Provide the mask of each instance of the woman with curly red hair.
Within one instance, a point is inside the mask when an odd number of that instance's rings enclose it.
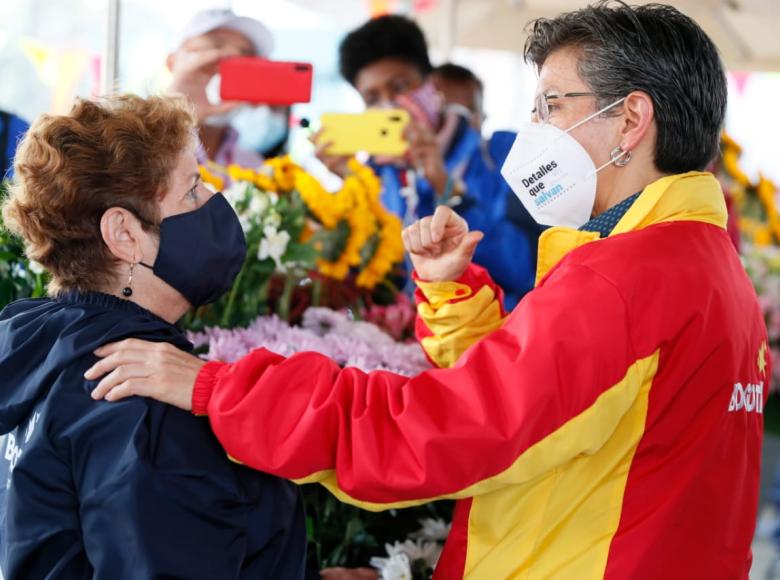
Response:
[[[212,434],[207,421],[161,403],[137,398],[119,406],[93,401],[83,373],[96,360],[92,351],[107,340],[136,337],[190,351],[192,347],[174,323],[191,307],[211,302],[230,287],[244,260],[246,245],[238,219],[224,198],[201,185],[195,154],[195,119],[183,102],[172,98],[123,96],[101,102],[78,101],[68,115],[39,117],[22,141],[15,162],[15,180],[2,211],[7,226],[24,239],[27,254],[50,272],[49,299],[16,301],[0,313],[0,431],[6,434],[0,466],[0,566],[5,579],[28,578],[302,578],[305,558],[305,531],[301,496],[294,484],[231,463]]]

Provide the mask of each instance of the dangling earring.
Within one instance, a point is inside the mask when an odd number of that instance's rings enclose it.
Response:
[[[630,162],[631,158],[631,151],[624,151],[621,146],[617,145],[610,153],[610,157],[613,163],[617,167],[624,167]]]
[[[133,274],[135,263],[131,262],[130,266],[130,270],[129,277],[127,285],[122,292],[123,296],[127,298],[131,297],[133,293],[132,286],[133,278]]]

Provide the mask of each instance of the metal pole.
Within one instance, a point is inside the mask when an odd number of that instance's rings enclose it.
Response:
[[[120,8],[120,4],[121,0],[108,0],[108,12],[106,42],[104,57],[102,65],[102,90],[104,95],[110,95],[114,93],[117,87],[118,72],[119,42]]]
[[[456,43],[457,7],[457,0],[442,0],[442,14],[441,47],[445,61],[449,61]]]

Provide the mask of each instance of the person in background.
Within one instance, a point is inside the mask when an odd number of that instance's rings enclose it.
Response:
[[[242,467],[229,459],[211,432],[208,421],[169,406],[139,399],[118,407],[94,402],[82,374],[95,360],[92,350],[109,338],[138,337],[191,352],[192,346],[174,323],[190,308],[212,301],[229,288],[243,263],[246,247],[241,225],[226,200],[201,184],[195,156],[194,119],[183,98],[123,96],[102,102],[78,101],[68,115],[44,115],[35,122],[18,148],[15,179],[2,209],[6,225],[23,239],[28,257],[37,260],[51,274],[50,298],[13,302],[0,313],[0,433],[5,434],[0,472],[0,569],[7,580],[44,578],[126,580],[144,578],[230,579],[303,578],[306,546],[303,500],[295,484]]]
[[[505,195],[497,197],[492,208],[494,228],[481,243],[482,248],[477,251],[482,256],[489,256],[492,261],[498,264],[511,263],[515,248],[526,243],[530,249],[532,272],[536,271],[538,237],[547,227],[540,225],[533,219],[513,192],[507,188]],[[432,71],[431,78],[434,85],[441,93],[448,105],[460,107],[468,115],[474,129],[482,134],[485,115],[483,106],[484,98],[484,85],[480,78],[470,69],[454,63],[446,63],[437,67]],[[516,137],[516,133],[511,131],[497,131],[482,140],[482,155],[487,166],[496,168],[501,167]],[[508,309],[513,308],[520,296],[518,292],[507,292],[504,303]],[[506,274],[499,272],[490,272],[500,284],[511,291],[511,281],[507,285]]]
[[[234,163],[246,167],[256,167],[262,163],[264,157],[279,154],[285,147],[289,131],[289,109],[285,107],[255,106],[232,102],[219,102],[219,63],[222,59],[239,56],[269,57],[273,49],[273,38],[269,29],[257,20],[239,16],[227,9],[212,9],[198,12],[185,24],[178,48],[167,57],[166,63],[173,76],[170,91],[184,96],[192,103],[198,122],[198,132],[201,144],[198,150],[198,160],[201,164],[207,159],[224,166]]]
[[[20,140],[29,127],[25,121],[12,113],[4,111],[0,111],[0,171],[0,182],[6,178],[10,179],[13,175],[13,160],[17,145]]]
[[[460,105],[468,114],[472,127],[481,133],[485,117],[483,105],[484,91],[484,85],[474,72],[463,66],[453,63],[446,63],[433,69],[431,76],[431,80],[434,86],[442,95],[446,103],[450,105]]]
[[[477,250],[475,261],[487,268],[507,293],[509,306],[533,286],[533,245],[523,236],[514,236],[512,249],[500,257],[490,249],[500,242],[497,236],[506,217],[498,209],[507,195],[512,195],[497,166],[483,155],[481,134],[471,124],[462,107],[448,107],[431,79],[432,67],[424,34],[416,23],[404,16],[388,15],[371,20],[349,33],[342,42],[339,51],[340,74],[358,91],[367,108],[407,108],[413,119],[406,133],[410,149],[403,159],[373,159],[372,163],[383,183],[382,201],[387,208],[401,217],[407,224],[421,217],[432,215],[437,205],[444,204],[451,206],[466,219],[470,227],[485,232],[485,240]],[[334,172],[343,175],[346,171],[346,158],[326,155],[327,144],[315,139],[318,157]],[[497,158],[503,159],[511,146],[511,141],[504,141],[504,150],[496,153]]]

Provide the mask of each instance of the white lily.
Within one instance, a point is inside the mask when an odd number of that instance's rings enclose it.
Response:
[[[263,260],[270,257],[275,262],[277,271],[285,273],[286,269],[282,263],[281,259],[287,249],[288,244],[290,240],[290,234],[286,231],[277,231],[276,227],[266,225],[263,230],[265,236],[261,241],[258,251],[258,259]]]

